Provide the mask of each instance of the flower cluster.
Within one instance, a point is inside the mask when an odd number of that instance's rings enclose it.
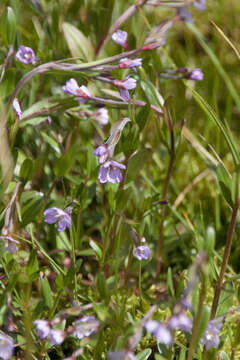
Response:
[[[99,323],[94,316],[83,316],[82,318],[78,319],[74,322],[73,326],[68,327],[66,331],[64,331],[57,329],[52,329],[52,327],[55,323],[59,323],[60,319],[53,319],[51,322],[46,320],[40,319],[35,320],[34,323],[36,330],[37,337],[41,340],[48,338],[52,345],[59,345],[65,340],[68,335],[71,335],[75,337],[80,340],[85,337],[88,337],[96,331],[99,325]]]

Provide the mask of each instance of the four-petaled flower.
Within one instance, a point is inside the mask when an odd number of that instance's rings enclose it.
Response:
[[[14,345],[13,339],[10,337],[2,333],[0,333],[0,358],[4,360],[7,360],[11,358],[13,353]]]
[[[121,169],[126,169],[126,166],[111,159],[107,161],[100,167],[98,177],[100,183],[112,182],[110,183],[120,183],[122,180],[122,176]]]
[[[66,228],[70,228],[72,224],[71,216],[65,211],[56,207],[52,207],[54,208],[49,208],[45,210],[43,214],[44,214],[45,218],[44,221],[49,224],[53,224],[57,222],[58,222],[58,232],[65,231]]]
[[[34,324],[36,328],[36,332],[39,339],[43,339],[47,337],[49,335],[51,328],[50,323],[46,320],[38,319],[34,321]]]
[[[76,337],[80,340],[85,337],[91,336],[90,335],[94,332],[95,332],[99,325],[99,323],[94,316],[85,316],[75,322],[74,325],[74,330],[72,334],[72,335]]]
[[[213,320],[209,321],[207,328],[202,337],[200,341],[206,348],[207,350],[211,348],[218,348],[220,342],[219,333],[220,330],[223,324],[224,317],[220,317]]]
[[[148,320],[145,324],[145,326],[146,330],[152,334],[160,343],[167,345],[171,345],[173,340],[171,332],[165,324],[159,321],[153,320]]]
[[[14,98],[13,103],[13,109],[18,119],[21,119],[22,115],[22,111],[18,100],[17,98]]]
[[[118,66],[120,69],[127,68],[132,68],[142,66],[142,58],[138,58],[131,60],[133,59],[126,58],[122,58],[124,59],[121,59]]]
[[[66,93],[76,96],[78,98],[78,102],[81,103],[88,101],[88,99],[92,97],[92,95],[85,85],[79,87],[77,82],[75,79],[71,78],[72,79],[68,80],[64,86],[62,86],[62,90]]]
[[[18,50],[16,54],[16,58],[21,62],[25,64],[34,64],[36,63],[36,59],[34,51],[29,47],[28,47],[21,45]]]
[[[127,39],[128,35],[127,32],[123,31],[119,29],[117,31],[112,34],[112,40],[119,45],[125,48],[129,47],[128,46]]]
[[[128,102],[129,100],[129,94],[128,90],[131,90],[136,88],[136,81],[135,79],[130,77],[131,76],[127,76],[124,80],[113,80],[113,85],[119,88],[120,94],[124,101]]]
[[[144,259],[145,260],[149,258],[150,256],[150,250],[148,246],[144,245],[141,245],[137,247],[133,250],[133,254],[139,261]]]

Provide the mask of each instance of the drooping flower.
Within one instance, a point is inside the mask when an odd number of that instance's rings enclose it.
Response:
[[[131,60],[133,59],[126,58],[124,58],[120,60],[118,68],[119,67],[120,69],[127,68],[132,68],[142,66],[142,58],[138,58]]]
[[[50,323],[46,320],[38,319],[33,322],[36,328],[36,332],[39,339],[43,339],[47,337],[49,334],[51,330],[51,328]]]
[[[44,221],[49,224],[53,224],[57,222],[58,222],[58,232],[65,231],[66,228],[70,228],[72,224],[71,215],[70,217],[69,213],[63,210],[56,207],[51,208],[47,209],[43,213],[45,217]]]
[[[140,261],[144,259],[146,260],[147,259],[150,257],[150,251],[149,247],[144,245],[141,245],[133,249],[133,255]]]
[[[165,324],[159,321],[153,320],[148,320],[145,324],[145,326],[146,330],[152,334],[160,343],[167,345],[171,345],[173,340],[171,332]]]
[[[52,345],[60,345],[64,340],[66,336],[66,333],[64,331],[56,329],[52,330],[51,330],[49,334],[49,341],[50,341]]]
[[[197,69],[192,70],[190,74],[186,77],[191,80],[199,81],[203,80],[204,75],[201,70],[200,68],[195,68]]]
[[[84,84],[83,86],[79,87],[77,82],[75,79],[71,78],[72,79],[68,80],[64,86],[62,86],[62,90],[66,93],[70,94],[71,95],[77,96],[78,100],[79,103],[83,103],[87,101],[89,101],[87,100],[93,96]]]
[[[21,45],[18,50],[16,54],[16,58],[21,62],[25,64],[35,64],[37,60],[35,56],[35,54],[33,50],[29,47],[28,47]]]
[[[109,120],[108,110],[105,108],[101,108],[96,112],[95,117],[96,115],[96,119],[101,127],[102,126],[103,126],[108,124]]]
[[[0,358],[4,360],[7,360],[11,358],[13,354],[14,344],[13,339],[7,335],[2,333],[0,333]]]
[[[18,119],[21,119],[22,115],[22,111],[18,100],[17,98],[14,98],[13,103],[13,109]]]
[[[122,180],[122,176],[121,169],[126,169],[126,166],[111,159],[107,161],[100,167],[98,177],[100,183],[112,182],[110,183],[120,183]]]
[[[184,312],[179,312],[179,313],[172,316],[170,318],[168,322],[168,326],[173,330],[180,330],[186,332],[191,332],[192,327],[193,323],[192,319],[186,316]]]
[[[127,76],[124,80],[113,80],[113,85],[115,85],[119,89],[121,97],[122,97],[124,101],[128,102],[129,100],[129,94],[128,90],[131,90],[136,88],[136,81],[135,79],[130,77],[131,76]]]
[[[220,330],[223,325],[224,317],[220,317],[213,320],[209,321],[207,328],[202,337],[200,341],[206,348],[207,350],[211,348],[218,348],[220,342],[219,333]]]
[[[128,46],[127,39],[128,35],[127,32],[123,31],[119,29],[117,31],[112,34],[112,40],[119,45],[125,48],[129,47]]]
[[[98,161],[100,165],[101,164],[104,163],[107,159],[109,155],[109,151],[107,145],[103,145],[105,144],[98,146],[94,151],[94,155],[98,157]]]
[[[80,340],[85,337],[87,337],[89,336],[96,331],[99,325],[99,323],[94,316],[85,316],[80,319],[74,322],[74,330],[72,334],[72,335],[76,337]]]

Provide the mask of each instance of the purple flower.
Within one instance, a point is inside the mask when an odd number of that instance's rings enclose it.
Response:
[[[94,151],[94,155],[98,157],[98,161],[100,165],[101,164],[104,163],[107,159],[109,155],[108,147],[105,145],[101,145],[97,147]]]
[[[133,254],[138,260],[147,259],[150,257],[150,250],[148,246],[147,246],[142,245],[137,247],[133,250]]]
[[[109,352],[108,353],[108,359],[113,360],[136,360],[136,358],[133,352],[132,351],[128,351],[124,350],[123,351]]]
[[[186,77],[191,80],[199,81],[203,80],[204,75],[203,74],[200,68],[195,68],[197,69],[192,70],[190,74]]]
[[[7,360],[11,358],[13,354],[14,344],[13,339],[10,337],[2,333],[0,333],[0,358],[4,360]]]
[[[122,169],[126,169],[126,166],[123,164],[121,164],[111,159],[107,161],[100,167],[98,177],[100,183],[104,183],[109,182],[114,183],[118,182],[119,184],[122,180],[121,168]]]
[[[100,126],[104,126],[104,125],[108,124],[109,120],[108,110],[105,108],[101,108],[95,113],[96,119],[98,122]]]
[[[127,38],[128,36],[127,32],[123,31],[119,29],[117,31],[112,34],[112,40],[119,45],[125,48],[128,48]]]
[[[74,325],[74,330],[72,334],[72,335],[76,337],[80,340],[85,337],[91,336],[90,335],[94,332],[95,332],[99,325],[99,323],[94,316],[85,316],[75,322]]]
[[[213,320],[209,321],[207,328],[202,337],[200,341],[202,343],[201,344],[205,345],[205,346],[207,350],[211,348],[218,348],[220,341],[219,335],[218,335],[221,328],[222,327],[224,318],[222,317],[221,317]]]
[[[137,58],[133,60],[128,58],[124,58],[122,59],[121,59],[118,67],[122,69],[123,68],[130,68],[142,66],[142,58]]]
[[[131,90],[136,88],[136,81],[135,79],[130,77],[131,76],[127,76],[124,80],[120,81],[121,80],[113,80],[113,85],[114,85],[119,88],[120,94],[124,101],[129,101],[129,94],[128,90]]]
[[[187,6],[185,6],[177,8],[177,14],[180,18],[182,21],[191,23],[193,22],[192,15],[191,11],[189,10]]]
[[[29,47],[28,47],[21,45],[18,50],[16,54],[16,58],[21,62],[25,64],[34,64],[36,63],[36,59],[34,51]]]
[[[43,214],[44,214],[45,218],[44,221],[49,224],[53,224],[57,222],[58,222],[58,232],[65,231],[66,228],[70,228],[72,224],[71,216],[65,211],[56,207],[54,207],[52,208],[46,209]]]
[[[167,345],[171,345],[172,343],[172,336],[171,332],[167,327],[167,326],[159,321],[154,320],[150,320],[145,323],[145,327],[147,331],[151,333],[159,342],[164,344]]]
[[[198,11],[202,11],[206,10],[206,0],[197,0],[199,1],[194,1],[193,5]]]
[[[66,336],[66,333],[63,331],[56,329],[55,330],[51,330],[49,336],[49,341],[50,341],[52,345],[60,345],[64,340]]]
[[[43,339],[47,337],[49,335],[51,328],[49,322],[46,320],[44,320],[38,319],[34,321],[34,324],[36,328],[36,332],[39,339]]]
[[[174,315],[170,317],[168,324],[171,330],[180,330],[186,332],[191,332],[192,327],[193,323],[192,319],[191,319],[184,314],[184,312],[179,312],[179,313]]]
[[[68,80],[64,86],[62,86],[62,90],[66,93],[73,95],[78,97],[78,102],[81,103],[86,102],[92,95],[89,91],[86,86],[83,86],[79,87],[77,82],[75,79],[71,78],[72,79]]]
[[[13,109],[18,119],[21,119],[22,115],[22,113],[19,102],[17,98],[14,98],[13,103]]]

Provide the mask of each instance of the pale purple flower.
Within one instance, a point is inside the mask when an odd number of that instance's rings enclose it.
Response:
[[[22,111],[18,100],[17,98],[14,98],[13,103],[13,109],[18,119],[21,119],[22,115]]]
[[[68,80],[64,86],[62,86],[62,90],[66,93],[73,95],[78,97],[78,102],[81,103],[86,102],[92,95],[89,91],[85,85],[84,87],[84,85],[80,87],[75,79],[71,78],[72,79]]]
[[[129,94],[128,90],[131,90],[136,88],[136,81],[135,79],[130,77],[131,76],[127,76],[124,80],[113,80],[113,85],[114,85],[119,88],[120,94],[124,101],[129,101]]]
[[[108,124],[109,120],[108,110],[105,108],[101,108],[96,112],[95,117],[96,115],[96,119],[101,127],[102,126],[103,126]]]
[[[124,59],[121,59],[118,67],[122,69],[123,68],[130,68],[142,66],[142,58],[138,58],[131,60],[133,59],[126,58],[122,58]]]
[[[211,348],[218,348],[220,342],[219,333],[220,330],[223,324],[224,319],[225,318],[221,317],[213,320],[209,321],[207,328],[202,337],[200,341],[206,348],[207,350]]]
[[[107,161],[100,167],[98,177],[100,183],[112,182],[110,183],[119,183],[123,180],[122,179],[121,169],[126,169],[126,166],[111,159]]]
[[[197,69],[192,70],[190,74],[186,77],[191,80],[199,81],[203,80],[204,75],[201,70],[200,68],[195,68]]]
[[[87,337],[91,335],[92,333],[96,331],[99,325],[99,323],[94,316],[85,316],[80,319],[74,322],[74,330],[72,334],[72,335],[76,337],[80,340],[85,337]]]
[[[43,339],[47,337],[49,334],[51,329],[50,324],[47,320],[38,319],[33,322],[36,328],[36,332],[37,336],[39,339]]]
[[[0,333],[0,358],[4,360],[7,360],[11,358],[13,354],[14,347],[14,343],[12,338],[2,333]]]
[[[98,161],[100,165],[101,164],[104,163],[107,159],[109,155],[109,151],[107,146],[103,144],[103,145],[98,146],[94,151],[94,155],[98,157]]]
[[[180,18],[182,21],[191,23],[193,22],[192,15],[191,11],[189,10],[187,6],[185,6],[177,8],[177,14]]]
[[[150,256],[150,250],[148,246],[147,246],[142,245],[137,247],[133,250],[133,254],[139,261],[144,259],[145,260],[149,258]]]
[[[21,62],[25,64],[35,64],[37,59],[36,59],[34,51],[29,47],[28,47],[21,45],[18,50],[16,54],[16,58]]]
[[[170,317],[168,324],[169,328],[173,330],[180,330],[186,332],[191,332],[192,327],[193,323],[192,319],[186,316],[184,312],[179,312],[179,313],[174,315]]]
[[[193,5],[198,11],[202,11],[206,10],[206,0],[197,0],[199,1],[194,1]]]
[[[127,32],[123,31],[119,29],[117,31],[112,34],[112,40],[119,45],[125,48],[129,47],[128,46],[127,39],[128,35]]]
[[[147,331],[151,333],[159,342],[164,344],[167,345],[171,345],[173,340],[172,337],[171,331],[169,330],[165,324],[159,321],[154,320],[150,320],[145,323],[145,327]]]
[[[58,222],[58,232],[65,231],[66,228],[70,228],[72,224],[71,216],[65,211],[56,207],[54,207],[52,208],[46,209],[43,214],[44,214],[45,218],[44,221],[49,224],[53,224],[57,222]]]
[[[49,341],[50,341],[52,345],[60,345],[64,340],[66,336],[66,333],[63,331],[56,329],[52,330],[51,329],[49,336]]]

